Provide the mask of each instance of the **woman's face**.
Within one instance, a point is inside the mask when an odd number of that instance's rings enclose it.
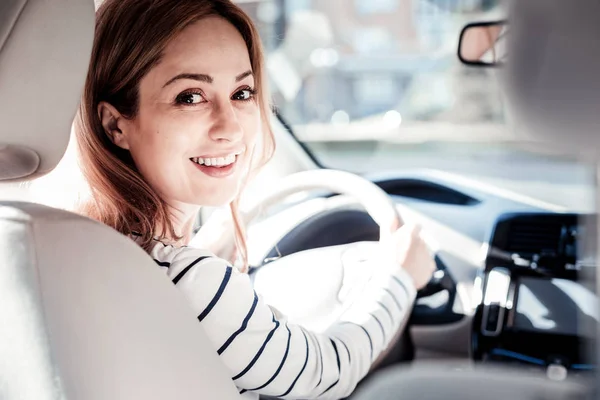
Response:
[[[112,136],[116,144],[129,150],[136,165],[142,175],[167,204],[177,209],[185,209],[192,205],[220,206],[229,202],[236,196],[248,171],[257,136],[261,129],[260,111],[254,92],[254,80],[247,47],[240,33],[227,21],[218,17],[209,17],[189,26],[166,47],[162,59],[141,81],[139,87],[139,106],[137,116],[131,120],[120,119],[118,123],[121,133]]]

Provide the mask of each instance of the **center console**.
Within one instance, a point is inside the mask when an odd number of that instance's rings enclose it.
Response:
[[[473,358],[485,362],[518,363],[534,367],[551,368],[558,367],[564,374],[568,371],[585,371],[595,369],[593,348],[598,321],[598,300],[595,294],[593,281],[594,266],[586,263],[578,257],[579,241],[583,231],[575,214],[510,214],[500,218],[491,234],[487,250],[484,273],[477,280],[482,295],[473,321],[471,348]]]

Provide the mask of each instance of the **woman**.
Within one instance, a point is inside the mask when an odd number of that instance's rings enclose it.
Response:
[[[236,223],[239,246],[245,255],[242,231],[237,214],[237,199],[248,177],[269,159],[273,151],[273,136],[270,130],[265,71],[258,33],[249,18],[229,0],[107,0],[98,11],[94,45],[76,131],[82,169],[91,189],[92,199],[82,207],[82,212],[135,239],[152,256],[173,282],[186,296],[240,391],[290,398],[340,398],[348,395],[389,342],[410,309],[417,288],[423,287],[435,267],[416,229],[403,228],[394,236],[398,244],[397,256],[381,257],[385,261],[373,261],[373,278],[359,303],[343,315],[340,322],[321,335],[289,322],[261,300],[253,290],[247,275],[206,251],[185,246],[190,238],[194,217],[202,206],[230,205]]]

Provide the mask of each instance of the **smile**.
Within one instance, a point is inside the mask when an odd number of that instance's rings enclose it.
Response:
[[[198,157],[190,158],[190,160],[199,171],[213,178],[225,178],[232,175],[236,168],[237,162],[239,158],[239,154],[232,154],[222,157]]]
[[[236,162],[237,156],[236,154],[231,154],[224,157],[208,158],[197,157],[189,159],[197,164],[202,165],[209,167],[225,167]]]

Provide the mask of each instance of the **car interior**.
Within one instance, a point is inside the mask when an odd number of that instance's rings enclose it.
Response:
[[[576,207],[534,194],[541,186],[524,193],[444,169],[380,168],[360,174],[345,168],[328,168],[316,151],[340,140],[335,137],[312,148],[308,138],[314,131],[298,129],[286,120],[285,107],[274,111],[273,126],[278,146],[274,158],[249,187],[243,216],[248,227],[250,274],[257,291],[272,305],[309,329],[324,330],[337,317],[348,299],[364,285],[363,257],[394,223],[413,222],[421,225],[438,267],[431,280],[417,295],[414,308],[394,340],[351,399],[587,399],[598,398],[598,305],[596,199],[598,105],[600,89],[596,71],[600,71],[600,27],[596,22],[600,7],[594,0],[581,0],[577,7],[560,0],[506,2],[506,15],[483,21],[471,20],[456,37],[454,60],[466,69],[496,71],[510,104],[515,131],[533,145],[592,166],[588,190],[593,192],[591,207]],[[67,152],[73,119],[85,80],[93,40],[95,3],[90,0],[5,0],[0,3],[0,179],[0,325],[0,399],[237,399],[241,397],[186,301],[145,252],[129,239],[101,224],[51,204],[20,194],[26,183],[50,177]],[[234,246],[233,231],[225,229],[218,241],[212,236],[228,217],[222,209],[203,209],[192,244],[202,245],[213,239],[210,249],[226,258]],[[480,32],[489,41],[480,53],[466,52]],[[326,63],[335,57],[321,49],[308,55]],[[571,172],[550,174],[567,182],[556,191],[568,191]],[[348,116],[337,111],[328,116],[338,124]],[[62,190],[50,180],[47,199]],[[384,121],[400,124],[397,114],[389,111]],[[259,2],[239,1],[250,9]],[[364,2],[340,0],[345,6]],[[582,195],[573,184],[573,196]],[[268,21],[269,12],[257,13]],[[272,68],[287,68],[273,61]],[[306,299],[306,287],[313,295]]]

